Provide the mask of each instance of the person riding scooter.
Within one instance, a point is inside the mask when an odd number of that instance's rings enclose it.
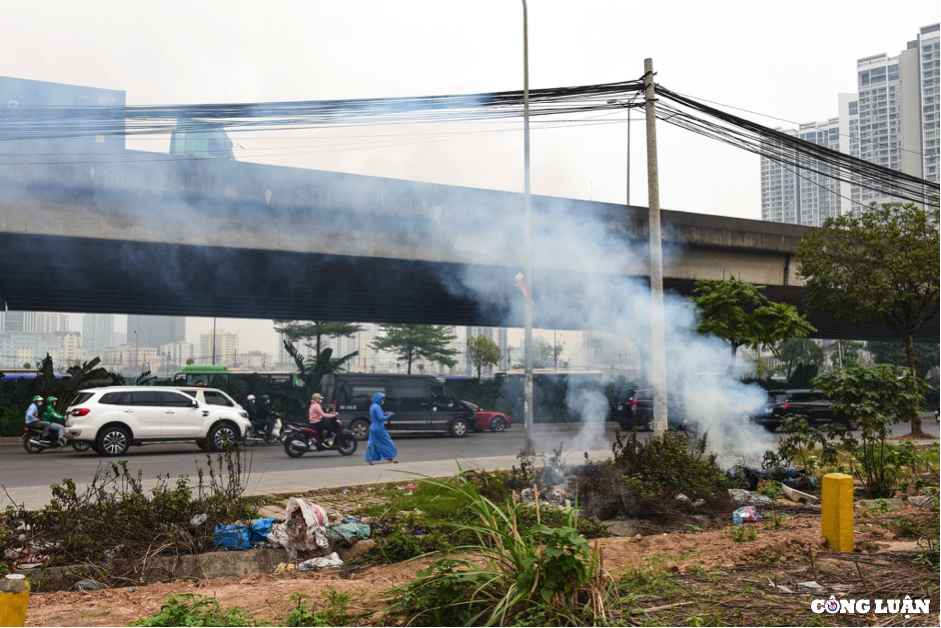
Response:
[[[45,409],[42,416],[42,420],[48,424],[48,430],[57,432],[57,439],[60,446],[64,445],[63,434],[64,436],[64,425],[58,422],[64,423],[65,417],[54,409],[58,399],[53,396],[49,396],[45,402]]]
[[[336,418],[338,415],[335,413],[325,413],[322,408],[321,403],[323,397],[319,392],[312,395],[309,411],[309,422],[313,428],[319,431],[327,446],[333,446],[336,433],[338,429]]]
[[[43,402],[41,396],[37,395],[33,397],[30,407],[28,407],[25,418],[25,423],[33,429],[42,430],[40,438],[45,439],[51,428],[50,424],[42,420],[40,414]],[[61,433],[59,433],[58,445],[62,445]]]
[[[270,398],[266,395],[263,395],[257,407],[254,419],[250,419],[255,429],[260,430],[264,428],[266,439],[270,437],[275,425],[274,421],[269,417],[275,417],[278,413],[272,413],[269,409]]]

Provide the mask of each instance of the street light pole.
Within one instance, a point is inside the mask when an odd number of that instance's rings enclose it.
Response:
[[[530,176],[530,147],[529,102],[528,39],[528,10],[526,0],[522,0],[523,18],[524,103],[524,250],[526,273],[526,279],[531,296],[533,288],[532,247],[532,222]],[[522,453],[525,457],[535,455],[533,434],[533,375],[532,330],[533,305],[531,298],[526,298],[524,319],[524,356],[525,360],[524,395],[524,441]]]
[[[139,338],[138,333],[135,329],[133,332],[135,336],[135,356],[134,365],[135,375],[139,377],[139,373],[138,369],[139,367]]]
[[[630,157],[631,151],[631,103],[633,99],[629,101],[620,101],[616,99],[608,99],[607,104],[623,106],[627,109],[627,139],[626,180],[626,206],[630,207],[630,201],[631,197],[630,193],[631,179]]]
[[[216,346],[216,318],[214,317],[213,325],[212,346],[212,353],[211,364],[215,366]]]

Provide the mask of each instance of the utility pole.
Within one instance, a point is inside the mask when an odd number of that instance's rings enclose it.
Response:
[[[646,122],[649,218],[648,224],[649,236],[649,266],[651,293],[651,381],[653,390],[654,412],[654,433],[658,435],[666,432],[668,424],[665,361],[665,337],[663,313],[663,281],[658,164],[657,157],[654,75],[652,59],[648,58],[644,62],[645,102]]]
[[[528,13],[526,0],[522,0],[523,14],[523,31],[524,91],[524,249],[526,272],[525,280],[532,296],[533,284],[532,251],[532,222],[530,176],[530,146],[528,48]],[[533,367],[532,334],[533,312],[531,299],[527,298],[525,302],[524,357],[525,366],[524,389],[524,442],[522,452],[524,456],[535,456],[533,433]]]

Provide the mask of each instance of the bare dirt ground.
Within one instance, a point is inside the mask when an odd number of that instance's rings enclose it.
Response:
[[[627,582],[645,593],[635,605],[622,607],[611,616],[635,625],[766,625],[837,625],[938,625],[937,573],[913,563],[914,542],[896,538],[878,520],[864,515],[857,518],[856,553],[839,555],[826,549],[820,533],[820,520],[817,514],[796,514],[779,527],[770,522],[757,523],[758,538],[744,542],[734,541],[727,528],[699,533],[674,533],[631,538],[608,538],[597,541],[603,546],[605,568],[612,574],[612,582]],[[351,605],[363,611],[381,611],[384,592],[391,586],[409,581],[429,562],[429,558],[406,563],[375,566],[350,566],[342,570],[311,573],[282,572],[200,581],[180,581],[143,586],[135,590],[125,588],[97,591],[38,593],[31,597],[27,626],[120,626],[157,612],[167,596],[179,593],[195,593],[216,597],[222,606],[244,607],[255,622],[279,626],[292,607],[291,594],[302,593],[311,596],[306,602],[313,608],[324,608],[322,593],[330,587],[351,595]],[[907,618],[882,616],[856,617],[811,615],[809,601],[832,594],[860,599],[932,595],[932,615]],[[376,614],[356,622],[365,625],[394,623],[394,619]],[[826,590],[826,594],[799,585],[811,580]],[[664,584],[647,586],[656,576],[666,576]]]

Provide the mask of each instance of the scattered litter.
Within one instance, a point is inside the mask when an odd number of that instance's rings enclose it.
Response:
[[[416,529],[414,530],[413,531],[413,536],[423,536],[423,532],[421,530],[417,529]]]
[[[782,591],[782,592],[791,594],[795,593],[792,589],[784,585],[771,585],[774,587]]]
[[[359,520],[355,517],[349,516],[342,519],[343,523],[350,524],[357,524]]]
[[[815,581],[807,581],[798,583],[799,587],[809,588],[810,589],[820,591],[825,591],[825,588]]]
[[[340,495],[346,495],[350,492],[348,490],[344,489],[342,491],[341,489]]]
[[[294,570],[296,566],[294,563],[290,563],[280,562],[274,570],[274,572],[280,572],[290,570]]]
[[[241,550],[250,549],[251,545],[250,541],[251,533],[250,528],[243,523],[238,522],[224,525],[220,524],[216,525],[212,538],[215,545],[220,548],[232,550]]]
[[[786,496],[793,501],[800,503],[805,503],[818,504],[820,501],[818,497],[809,494],[790,487],[786,485],[782,485],[782,489]]]
[[[689,503],[690,501],[689,497],[684,494],[681,493],[676,495],[675,500],[680,502]]]
[[[272,543],[285,548],[293,559],[298,551],[312,551],[329,547],[326,527],[329,523],[328,515],[322,507],[308,500],[293,498],[288,499],[285,511],[285,522],[272,525],[266,539]]]
[[[206,523],[208,519],[208,515],[204,513],[197,513],[192,516],[190,523],[191,526],[198,526],[202,525]]]
[[[329,530],[328,536],[332,540],[341,540],[348,544],[352,544],[360,540],[364,540],[370,537],[371,529],[369,525],[356,523],[341,523],[332,526]]]
[[[403,488],[406,490],[415,490],[417,487],[413,484],[408,484]]]
[[[249,522],[250,532],[250,544],[255,545],[265,543],[273,525],[276,521],[276,519],[272,517],[267,517],[265,518],[254,519]]]
[[[9,548],[4,551],[4,558],[7,560],[12,560],[18,558],[21,554],[27,552],[22,548]]]
[[[39,567],[50,559],[48,555],[41,555],[29,554],[24,560],[19,563],[18,568],[21,569],[33,569]]]
[[[731,468],[732,475],[749,483],[751,490],[757,490],[760,479],[773,479],[793,488],[808,489],[814,488],[816,484],[815,479],[800,472],[797,468],[792,466],[780,467],[768,470],[744,463],[738,463]]]
[[[68,589],[69,591],[92,590],[100,590],[105,588],[104,585],[92,579],[84,579],[75,583]]]
[[[336,552],[334,552],[327,556],[314,558],[302,562],[296,566],[296,570],[301,571],[305,571],[317,569],[324,569],[337,568],[343,566],[344,562],[340,558]]]
[[[692,508],[697,508],[705,504],[706,500],[702,498],[701,498],[691,503]]]
[[[729,494],[733,505],[745,506],[768,507],[772,505],[772,500],[768,497],[759,493],[742,489],[728,489]]]
[[[138,591],[138,587],[134,586],[133,586],[128,589],[129,594],[130,593],[133,593]]]
[[[733,512],[733,525],[740,525],[747,522],[754,522],[762,519],[762,516],[759,514],[754,506],[746,506],[738,509]]]

